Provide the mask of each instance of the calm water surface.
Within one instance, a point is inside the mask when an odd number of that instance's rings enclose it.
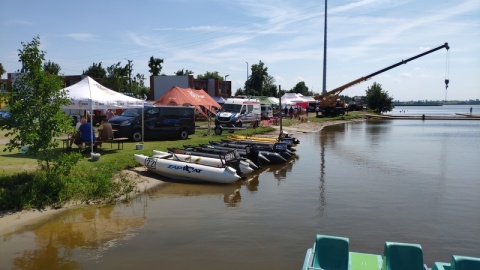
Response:
[[[326,127],[321,132],[296,135],[302,143],[297,147],[298,156],[285,165],[265,168],[250,177],[248,181],[226,186],[167,183],[127,204],[99,208],[93,207],[72,211],[45,223],[2,237],[0,244],[0,269],[241,269],[299,269],[302,265],[306,249],[312,246],[316,234],[321,233],[349,237],[352,251],[382,254],[385,240],[422,244],[425,262],[431,266],[434,261],[450,261],[451,255],[456,254],[480,257],[480,121],[430,121],[410,120],[374,121],[359,122]],[[467,112],[470,106],[452,108],[461,113]],[[480,105],[473,112],[480,113]],[[419,111],[433,109],[422,107]]]

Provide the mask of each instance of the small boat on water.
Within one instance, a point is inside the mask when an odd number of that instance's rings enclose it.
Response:
[[[245,149],[237,149],[238,152],[241,157],[243,157],[247,158],[255,163],[255,165],[260,166],[265,165],[269,165],[271,164],[270,160],[263,156],[261,152],[260,151],[249,148]],[[209,146],[203,147],[205,146],[200,146],[184,145],[184,149],[190,151],[201,152],[215,154],[219,154],[223,155],[229,152],[233,150],[231,149],[221,149],[217,147]]]
[[[192,151],[192,149],[187,149],[171,148],[167,148],[170,153],[181,154],[192,155],[208,157],[215,158],[219,158],[222,156],[219,154],[213,153],[209,153],[197,151]],[[259,169],[259,165],[258,167],[254,162],[249,159],[245,157],[240,157],[240,160],[249,164],[249,168],[250,167],[255,170]]]
[[[263,156],[268,162],[261,164],[262,165],[279,164],[287,162],[287,161],[284,157],[277,153],[272,151],[266,151],[260,150],[255,147],[252,147],[250,151],[250,152],[259,156]],[[217,149],[226,151],[230,151],[234,149],[236,149],[239,151],[244,150],[242,149],[232,148],[227,146],[211,145],[202,144],[199,146],[206,148]],[[246,155],[247,155],[249,150],[245,149]]]
[[[154,156],[165,156],[169,154],[174,154],[175,159],[189,163],[199,164],[204,165],[216,167],[223,167],[226,165],[226,161],[221,159],[219,155],[215,158],[211,157],[207,157],[190,154],[186,154],[172,153],[157,150],[153,150]],[[244,161],[238,160],[238,168],[237,172],[239,171],[242,175],[247,174],[253,172],[253,170],[248,163]]]
[[[315,242],[312,247],[307,250],[302,270],[317,270],[326,269],[349,270],[388,270],[392,269],[419,270],[457,270],[461,269],[470,270],[476,270],[480,269],[480,258],[454,255],[452,256],[451,263],[437,262],[430,269],[423,261],[423,252],[422,247],[418,244],[391,242],[385,242],[383,255],[353,252],[349,251],[349,238],[317,234]]]
[[[261,142],[273,143],[278,142],[284,142],[292,146],[300,143],[300,142],[297,138],[291,137],[286,133],[284,132],[280,134],[278,138],[261,137],[242,135],[233,134],[228,137],[228,138],[234,140],[243,140]]]
[[[216,145],[230,147],[232,148],[243,149],[249,146],[255,147],[260,150],[265,151],[269,151],[278,153],[286,159],[288,159],[295,155],[294,152],[289,150],[287,144],[279,142],[275,143],[255,143],[244,141],[239,141],[224,139],[222,139],[222,142],[215,142],[211,141],[210,144],[212,145]]]
[[[163,176],[175,179],[181,180],[203,182],[209,182],[227,184],[240,180],[241,178],[237,173],[235,169],[229,166],[220,167],[216,167],[198,164],[190,163],[175,159],[174,154],[169,153],[164,155],[157,155],[151,157],[139,154],[133,154],[137,162],[143,165],[149,170]]]

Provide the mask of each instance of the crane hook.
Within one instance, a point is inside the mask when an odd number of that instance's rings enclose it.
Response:
[[[445,79],[445,85],[446,91],[448,89],[449,79]]]

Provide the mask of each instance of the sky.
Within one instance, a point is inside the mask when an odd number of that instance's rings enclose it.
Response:
[[[325,1],[311,0],[300,1],[296,0],[170,0],[106,1],[0,0],[0,62],[9,74],[22,68],[18,60],[18,50],[22,49],[22,42],[27,43],[39,35],[41,44],[40,49],[46,52],[45,60],[60,64],[62,75],[79,75],[94,63],[101,63],[104,68],[120,62],[123,67],[131,60],[133,64],[133,73],[150,77],[148,62],[151,56],[164,60],[161,73],[172,75],[182,69],[193,71],[194,76],[215,71],[232,83],[232,89],[243,88],[252,65],[263,62],[268,73],[283,90],[289,90],[302,80],[312,92],[322,93],[323,84]],[[365,90],[376,81],[395,100],[405,101],[430,100],[461,100],[480,99],[480,0],[337,0],[327,2],[327,47],[326,90],[330,91],[345,84],[448,42],[450,50],[442,49],[375,76],[369,80],[346,89],[340,94],[351,96],[365,95]],[[450,80],[449,87],[445,88],[445,77]]]

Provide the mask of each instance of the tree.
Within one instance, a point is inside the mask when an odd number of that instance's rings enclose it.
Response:
[[[176,76],[189,75],[195,74],[194,73],[194,72],[187,69],[187,70],[182,69],[180,70],[179,70],[176,72],[175,73]]]
[[[102,62],[98,63],[99,64],[94,63],[85,71],[82,72],[83,74],[95,79],[103,79],[106,75],[106,71],[102,66]]]
[[[2,75],[6,73],[6,71],[3,66],[1,62],[0,64],[0,78],[1,80],[1,77],[4,76]],[[3,81],[0,80],[0,92],[1,92],[1,91],[3,88]],[[0,106],[1,108],[2,101],[0,98]]]
[[[302,82],[298,82],[290,91],[290,93],[297,93],[301,94],[305,96],[309,96],[310,92],[308,87],[306,86],[304,81],[300,81]]]
[[[107,74],[102,82],[102,84],[106,87],[118,92],[127,92],[129,88],[128,85],[128,70],[127,66],[123,67],[121,66],[121,62],[116,63],[106,68],[107,72]]]
[[[238,88],[235,93],[234,96],[241,96],[246,95],[245,90],[241,88]]]
[[[209,79],[214,78],[218,79],[219,81],[223,81],[223,77],[221,75],[220,76],[218,71],[215,71],[213,72],[208,71],[204,73],[206,74],[201,74],[197,75],[197,79],[201,80],[205,80]]]
[[[43,70],[48,73],[54,75],[58,75],[61,69],[59,64],[52,62],[49,59],[49,61],[43,64]]]
[[[132,85],[131,88],[132,93],[143,98],[144,96],[148,97],[149,96],[150,88],[145,86],[144,84],[145,82],[145,77],[143,74],[139,74],[139,72],[133,79]]]
[[[251,67],[251,75],[245,83],[245,89],[249,96],[274,96],[276,97],[278,93],[274,78],[268,74],[268,68],[264,67],[264,63],[261,61],[259,61],[259,64],[253,64]]]
[[[259,61],[259,64],[253,64],[251,67],[251,75],[246,82],[246,86],[245,87],[248,93],[248,95],[253,96],[258,96],[263,95],[263,87],[267,77],[268,76],[267,67],[264,67],[264,63],[261,61]]]
[[[6,71],[3,66],[1,62],[0,64],[0,79],[6,72]]]
[[[158,58],[154,58],[152,55],[148,63],[149,69],[150,67],[149,72],[150,72],[152,76],[158,76],[160,73],[162,69],[162,65],[164,61],[165,60]]]
[[[56,172],[58,177],[66,171],[58,171],[65,157],[59,155],[55,152],[59,142],[53,138],[60,136],[71,127],[71,119],[61,111],[62,106],[70,102],[66,94],[62,89],[63,85],[62,81],[57,75],[51,74],[42,69],[42,63],[46,52],[39,50],[40,40],[38,36],[28,43],[22,42],[23,49],[17,51],[22,65],[22,73],[13,82],[11,93],[3,93],[3,98],[7,101],[11,115],[9,119],[0,122],[0,129],[8,130],[6,136],[13,136],[6,145],[5,151],[19,150],[23,147],[28,147],[26,154],[37,158],[41,169],[47,172],[47,178]]]
[[[389,96],[387,91],[383,91],[381,85],[374,82],[372,86],[367,88],[366,93],[366,103],[368,107],[376,113],[379,114],[390,111],[394,108],[393,101],[393,97]]]

